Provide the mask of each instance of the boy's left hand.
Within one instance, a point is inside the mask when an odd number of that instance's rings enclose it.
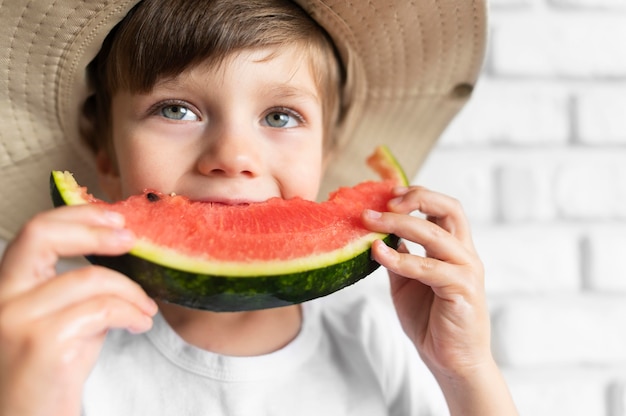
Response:
[[[372,248],[372,257],[389,270],[393,301],[403,329],[416,346],[425,362],[436,376],[462,378],[484,365],[493,363],[490,347],[490,326],[485,294],[483,266],[474,248],[468,223],[460,204],[453,198],[419,187],[397,188],[394,192],[396,197],[390,201],[388,208],[390,212],[380,213],[367,211],[362,215],[365,226],[374,231],[394,234],[401,238],[421,245],[425,249],[426,257],[410,254],[406,246],[402,243],[397,251],[387,246],[381,241],[376,241]],[[408,214],[417,210],[425,215],[426,219]]]

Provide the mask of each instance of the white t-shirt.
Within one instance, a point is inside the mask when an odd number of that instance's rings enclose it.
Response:
[[[298,336],[284,348],[266,355],[250,357],[231,357],[208,352],[188,344],[177,335],[160,314],[156,315],[153,328],[145,334],[134,335],[122,330],[110,331],[99,360],[85,387],[83,405],[84,416],[170,415],[297,416],[444,415],[448,414],[441,393],[413,347],[405,337],[396,319],[377,303],[362,297],[344,299],[330,296],[302,304],[303,322]]]

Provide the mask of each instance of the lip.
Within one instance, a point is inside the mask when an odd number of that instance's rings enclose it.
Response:
[[[181,187],[176,194],[180,195],[184,195],[190,200],[196,202],[210,203],[218,205],[234,206],[247,205],[264,202],[273,197],[280,196],[277,192],[270,190],[265,186],[252,187],[248,186],[243,186],[233,183],[227,184],[228,186],[219,183],[215,183],[210,186],[204,185],[188,187]]]
[[[192,200],[195,202],[201,202],[215,205],[224,206],[245,206],[249,205],[254,202],[250,201],[236,200],[223,200],[203,199],[199,199],[197,200]]]
[[[209,197],[204,198],[190,198],[191,201],[198,202],[209,203],[211,204],[229,206],[243,206],[266,201],[264,200],[255,200],[244,198],[229,198]]]

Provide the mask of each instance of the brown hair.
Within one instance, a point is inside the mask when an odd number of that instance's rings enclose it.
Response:
[[[309,60],[322,100],[326,149],[331,149],[334,143],[333,128],[340,118],[342,73],[339,60],[329,36],[299,6],[288,0],[167,0],[143,0],[114,28],[105,40],[99,53],[88,67],[88,78],[94,93],[85,101],[81,131],[84,139],[94,153],[103,148],[111,152],[110,119],[111,98],[117,91],[126,90],[135,93],[149,92],[160,79],[174,76],[195,65],[206,62],[217,65],[234,52],[246,49],[298,44],[303,47],[303,56]]]

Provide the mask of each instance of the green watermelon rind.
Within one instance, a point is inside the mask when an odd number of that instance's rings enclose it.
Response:
[[[89,260],[93,263],[108,267],[130,276],[141,285],[150,297],[192,308],[223,312],[263,309],[292,305],[328,295],[357,282],[370,274],[380,266],[371,259],[371,252],[369,248],[349,260],[304,271],[271,276],[263,275],[242,278],[189,272],[161,265],[130,254],[114,257],[90,256]],[[397,247],[398,238],[392,234],[382,240],[392,247]]]
[[[339,249],[325,253],[289,260],[238,262],[216,261],[210,261],[185,255],[169,248],[157,246],[146,240],[139,240],[130,253],[139,257],[153,259],[152,261],[163,266],[179,269],[196,274],[204,274],[235,277],[240,278],[257,278],[261,276],[269,276],[298,273],[307,270],[312,270],[322,267],[331,265],[349,260],[368,249],[375,240],[384,239],[388,234],[370,233]]]
[[[156,299],[192,308],[216,311],[239,311],[271,308],[295,304],[325,296],[355,283],[370,274],[380,266],[371,257],[371,243],[379,238],[395,249],[399,240],[396,236],[377,233],[369,233],[353,243],[331,252],[288,261],[259,261],[248,264],[208,261],[183,255],[174,250],[158,246],[148,241],[140,240],[128,254],[117,256],[86,256],[90,262],[116,270],[128,276],[142,286],[148,295]],[[50,189],[54,206],[86,204],[85,194],[70,172],[52,171],[50,178]],[[385,179],[392,179],[400,185],[407,185],[408,181],[397,161],[386,147],[380,146],[367,162]]]
[[[367,164],[385,180],[391,180],[399,185],[405,186],[409,186],[409,181],[405,173],[400,164],[391,151],[387,146],[378,146],[375,150],[373,154],[368,157]]]

